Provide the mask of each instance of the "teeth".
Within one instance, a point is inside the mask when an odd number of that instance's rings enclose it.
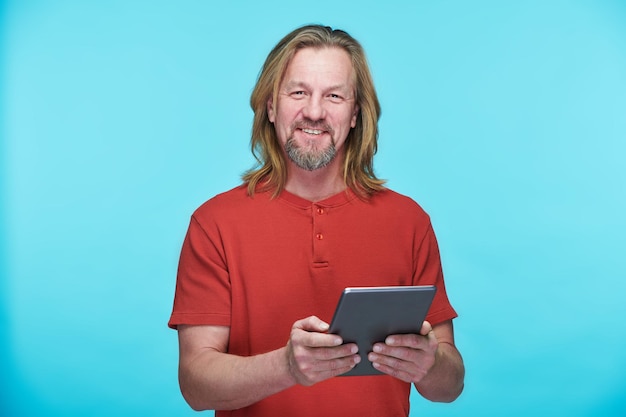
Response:
[[[318,135],[322,133],[324,131],[320,130],[306,129],[302,129],[304,133]]]

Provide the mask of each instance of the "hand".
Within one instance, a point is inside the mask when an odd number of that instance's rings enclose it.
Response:
[[[435,363],[435,355],[439,343],[435,335],[429,322],[425,321],[423,324],[419,334],[393,335],[387,337],[384,343],[378,343],[374,345],[373,352],[369,353],[368,358],[372,363],[374,368],[386,374],[393,376],[406,382],[417,383],[423,379],[428,373]]]
[[[311,316],[294,323],[287,347],[287,356],[289,371],[296,383],[307,386],[344,373],[350,370],[360,362],[357,345],[352,343],[343,345],[343,339],[339,336],[325,333],[330,326],[315,316]]]

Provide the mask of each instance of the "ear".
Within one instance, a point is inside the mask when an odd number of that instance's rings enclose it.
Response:
[[[273,98],[271,95],[267,102],[267,108],[268,118],[271,123],[274,123],[275,121],[275,113],[273,103]]]
[[[360,109],[361,108],[357,105],[355,105],[355,108],[352,116],[351,123],[351,128],[354,128],[356,125],[357,119]]]

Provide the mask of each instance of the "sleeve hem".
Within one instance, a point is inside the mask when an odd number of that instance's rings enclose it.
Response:
[[[168,323],[168,327],[172,329],[177,329],[178,325],[184,324],[185,325],[206,325],[229,326],[231,325],[229,315],[221,314],[188,313],[173,313]]]
[[[450,307],[446,309],[435,312],[431,312],[427,314],[426,320],[433,326],[452,319],[453,319],[459,316],[454,309]]]

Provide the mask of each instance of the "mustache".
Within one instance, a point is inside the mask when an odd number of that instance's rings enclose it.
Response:
[[[292,130],[294,131],[297,129],[305,129],[322,130],[328,132],[332,135],[334,132],[333,128],[330,125],[323,121],[315,121],[306,119],[295,121],[292,125]]]

